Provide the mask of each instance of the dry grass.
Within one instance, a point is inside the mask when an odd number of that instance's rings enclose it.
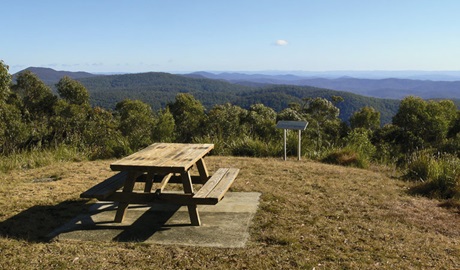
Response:
[[[79,213],[87,211],[87,202],[78,198],[81,192],[111,174],[109,167],[110,161],[71,163],[61,163],[37,169],[11,172],[0,176],[0,254],[0,269],[125,269],[236,269],[460,269],[460,215],[456,210],[439,207],[440,202],[420,197],[409,196],[408,191],[411,184],[388,177],[387,171],[353,169],[304,161],[225,157],[210,156],[206,159],[210,171],[229,166],[239,167],[241,171],[233,187],[232,191],[256,191],[262,193],[260,207],[251,226],[251,238],[246,248],[232,249],[150,245],[139,243],[110,243],[61,241],[49,243],[43,241],[43,236]],[[41,178],[59,179],[51,182],[33,181]]]

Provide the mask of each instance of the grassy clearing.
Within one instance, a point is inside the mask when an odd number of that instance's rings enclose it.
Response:
[[[439,208],[440,201],[408,195],[413,183],[401,181],[388,176],[388,172],[373,168],[367,170],[348,168],[305,161],[253,158],[220,157],[212,156],[206,160],[211,172],[222,166],[238,166],[241,170],[232,191],[256,191],[262,193],[259,209],[251,227],[251,237],[247,247],[240,249],[226,249],[194,247],[151,245],[139,243],[110,243],[61,241],[49,243],[43,242],[43,236],[71,218],[87,209],[87,201],[77,198],[81,192],[111,174],[109,167],[110,161],[84,162],[66,162],[28,170],[14,170],[0,176],[0,264],[0,269],[126,269],[238,269],[439,269],[460,269],[460,216],[457,208]],[[54,179],[57,181],[34,181],[34,179]]]
[[[59,162],[72,161],[77,161],[86,160],[87,158],[84,153],[80,152],[75,148],[70,147],[62,145],[54,149],[49,149],[26,151],[18,153],[14,153],[7,156],[0,156],[0,173],[4,173],[15,170],[22,169],[28,169],[46,166],[55,163]]]

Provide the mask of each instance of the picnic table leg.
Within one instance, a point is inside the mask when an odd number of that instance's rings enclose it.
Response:
[[[148,174],[147,172],[145,185],[144,190],[144,192],[150,193],[152,189],[153,185],[154,178],[154,174],[150,172]]]
[[[195,226],[200,226],[201,224],[200,218],[199,215],[196,204],[192,204],[194,205],[187,205],[190,219],[191,220],[191,224]],[[183,181],[184,192],[187,194],[193,194],[193,188],[191,179],[190,175],[188,171],[184,171],[186,172],[181,173],[182,183]]]
[[[123,193],[128,193],[132,192],[136,181],[136,179],[139,175],[139,173],[133,172],[129,172],[125,181],[123,189]],[[118,203],[118,207],[115,218],[115,222],[120,223],[123,221],[127,207],[128,207],[129,203],[123,202]]]
[[[202,184],[206,183],[209,178],[210,177],[206,166],[203,158],[200,159],[196,162],[198,163],[196,163],[199,174],[201,181]]]

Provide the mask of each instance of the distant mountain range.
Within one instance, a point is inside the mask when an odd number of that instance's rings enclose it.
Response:
[[[259,86],[275,84],[281,85],[311,86],[329,89],[354,93],[371,97],[395,99],[402,99],[407,96],[417,96],[426,99],[433,99],[437,98],[450,99],[460,99],[460,81],[443,81],[421,80],[393,78],[377,79],[364,79],[348,77],[333,78],[303,77],[295,75],[277,75],[255,74],[229,73],[222,73],[197,72],[184,75],[196,78],[206,78],[220,80],[224,80],[233,83],[250,86]]]
[[[275,71],[250,71],[228,72],[221,72],[209,71],[205,73],[208,73],[221,75],[238,76],[242,74],[247,75],[254,75],[258,76],[262,75],[273,76],[284,76],[288,73],[293,79],[316,78],[336,79],[339,78],[346,77],[362,79],[380,79],[395,78],[400,79],[421,80],[444,81],[460,81],[460,71],[401,71],[348,71],[344,70],[340,71]]]
[[[397,112],[399,105],[399,100],[409,95],[417,96],[426,99],[452,99],[460,108],[460,81],[444,81],[416,80],[396,78],[374,79],[362,79],[349,77],[331,78],[306,77],[290,74],[257,74],[197,72],[188,74],[175,74],[156,72],[129,74],[109,75],[93,74],[85,72],[56,71],[49,68],[30,68],[25,69],[34,73],[48,85],[53,86],[64,76],[68,76],[83,83],[90,93],[92,105],[113,109],[117,103],[127,98],[141,100],[151,105],[155,111],[165,107],[169,102],[173,101],[177,93],[185,92],[191,94],[201,102],[208,109],[217,104],[222,104],[228,102],[246,108],[253,104],[261,103],[278,111],[288,107],[290,103],[301,103],[303,98],[312,97],[319,97],[330,98],[335,95],[341,96],[346,100],[337,105],[341,110],[340,118],[345,121],[356,111],[365,106],[371,106],[381,112],[382,123],[390,123],[393,115]]]
[[[92,77],[98,76],[98,75],[86,72],[81,71],[79,72],[61,71],[57,71],[53,69],[49,68],[37,67],[29,67],[14,74],[13,75],[13,79],[20,73],[26,71],[30,71],[38,76],[45,84],[49,85],[53,85],[57,83],[62,77],[67,76],[71,78],[76,79]]]
[[[333,96],[342,96],[345,101],[337,104],[340,110],[340,118],[345,121],[356,111],[365,106],[371,106],[381,112],[382,123],[389,123],[399,107],[399,100],[373,98],[342,91],[338,91],[309,86],[284,85],[272,84],[260,84],[251,86],[233,83],[220,79],[211,79],[199,74],[183,75],[155,72],[115,75],[99,75],[69,72],[57,72],[53,74],[52,70],[39,68],[31,70],[50,85],[54,85],[63,75],[79,80],[89,91],[92,105],[110,109],[114,109],[117,103],[127,98],[141,100],[149,104],[155,112],[165,107],[168,103],[173,101],[178,93],[190,93],[208,109],[217,104],[230,103],[248,109],[251,105],[260,103],[272,108],[276,111],[280,111],[286,108],[292,103],[303,103],[302,99],[320,97],[329,99]],[[285,79],[291,76],[284,76]]]
[[[297,72],[293,71],[294,74],[281,74],[275,71],[264,74],[236,73],[226,72],[222,73],[200,72],[196,72],[188,74],[177,74],[185,77],[219,80],[223,80],[235,84],[243,85],[251,87],[260,87],[270,85],[285,85],[310,86],[348,92],[371,97],[390,99],[402,99],[407,96],[417,96],[426,99],[434,99],[438,98],[447,99],[460,99],[460,71],[429,72],[415,71],[375,71],[309,72]],[[107,75],[84,72],[56,71],[50,68],[30,67],[26,69],[34,73],[43,81],[49,85],[53,85],[59,81],[63,76],[68,76],[74,79],[88,78]],[[374,77],[379,79],[360,78],[352,77],[337,77],[335,76],[346,74],[364,77]],[[426,78],[437,78],[441,80],[429,80]],[[409,79],[407,78],[424,78],[422,79]],[[383,76],[389,76],[385,78],[379,78]]]

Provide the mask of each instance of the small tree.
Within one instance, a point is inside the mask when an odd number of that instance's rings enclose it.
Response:
[[[152,134],[155,124],[155,119],[151,107],[147,104],[139,100],[134,100],[126,99],[116,104],[116,110],[120,117],[120,129],[123,135],[128,138],[130,148],[135,151],[152,143]]]
[[[85,142],[85,146],[88,150],[91,158],[103,158],[120,157],[129,153],[129,144],[126,138],[122,136],[121,132],[119,129],[119,123],[115,117],[110,112],[98,107],[96,107],[90,111],[88,119],[88,128],[84,130],[83,137]]]
[[[153,135],[153,137],[155,141],[166,142],[173,142],[174,140],[174,135],[175,123],[174,118],[170,111],[168,107],[166,109],[162,110],[160,110],[157,123],[156,124],[154,128]]]
[[[309,126],[305,133],[316,142],[316,151],[318,152],[325,147],[327,148],[337,144],[341,133],[341,120],[338,118],[340,111],[333,103],[326,99],[317,97],[319,98],[310,98],[304,99],[302,113],[306,116],[303,118],[309,122]]]
[[[242,119],[247,115],[247,111],[238,106],[232,105],[229,103],[222,105],[216,105],[209,111],[207,119],[205,126],[206,131],[210,137],[220,140],[231,140],[235,139],[239,137],[245,133],[244,128],[242,124]]]
[[[167,104],[173,116],[175,121],[175,125],[176,139],[181,142],[191,142],[194,137],[199,137],[202,133],[200,128],[203,124],[205,120],[205,111],[203,105],[191,95],[185,93],[181,93],[176,96],[174,103]]]
[[[52,114],[54,104],[57,100],[57,97],[53,95],[51,89],[42,82],[36,75],[29,71],[26,71],[19,74],[16,79],[16,85],[13,86],[14,91],[23,97],[23,102],[26,109],[31,115],[32,118],[39,118],[46,115],[49,116]]]
[[[404,132],[409,132],[423,141],[429,146],[436,146],[443,142],[447,136],[449,129],[454,125],[457,114],[457,109],[452,101],[448,100],[436,101],[425,101],[417,97],[406,97],[401,103],[398,112],[393,118],[393,124],[398,125]]]
[[[274,110],[262,104],[255,104],[251,105],[246,118],[245,121],[250,127],[250,132],[254,135],[262,139],[269,140],[276,134],[276,119],[277,115]]]
[[[89,104],[89,94],[86,88],[79,82],[70,78],[70,77],[65,76],[56,84],[57,90],[60,96],[69,103],[77,105]]]
[[[9,68],[8,66],[4,64],[3,60],[0,60],[0,106],[2,102],[5,102],[8,97],[10,93],[11,77],[9,73]]]
[[[350,118],[350,124],[352,129],[361,128],[367,129],[370,130],[374,130],[380,127],[380,112],[376,111],[374,108],[366,106],[361,109],[353,114]]]

